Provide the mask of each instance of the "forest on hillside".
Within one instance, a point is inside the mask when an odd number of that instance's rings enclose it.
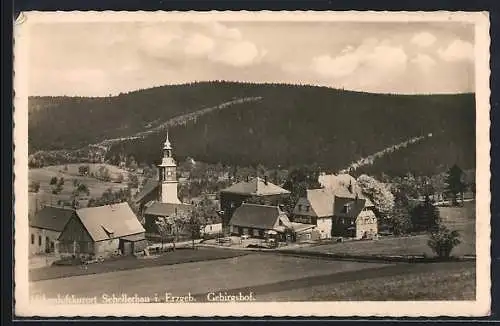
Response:
[[[178,159],[192,157],[199,161],[245,166],[262,164],[269,167],[286,167],[317,163],[324,171],[336,171],[361,158],[411,138],[433,133],[435,136],[376,160],[373,165],[362,167],[365,171],[374,174],[384,171],[391,174],[403,174],[409,171],[418,174],[432,174],[441,172],[456,163],[466,169],[475,167],[475,106],[473,94],[446,95],[393,95],[364,93],[309,86],[277,84],[259,84],[216,82],[204,82],[182,85],[159,87],[106,98],[43,97],[30,98],[29,137],[30,153],[41,150],[74,149],[109,138],[127,136],[153,128],[178,115],[194,112],[238,98],[261,97],[260,101],[246,102],[211,112],[181,126],[176,126],[169,131]],[[152,133],[144,138],[124,141],[112,146],[106,157],[111,162],[124,155],[133,155],[138,162],[153,164],[159,160],[165,133]]]

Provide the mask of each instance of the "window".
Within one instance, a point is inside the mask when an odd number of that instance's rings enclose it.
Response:
[[[42,236],[40,235],[38,239],[38,245],[41,246],[42,244]]]
[[[308,206],[310,205],[306,206],[306,211],[309,212],[310,206]]]
[[[34,244],[35,242],[35,238],[34,234],[31,234],[31,244]]]
[[[302,205],[299,204],[298,206],[298,210],[299,212],[302,211]]]
[[[349,213],[350,207],[350,205],[349,204],[345,204],[343,208],[343,213]]]

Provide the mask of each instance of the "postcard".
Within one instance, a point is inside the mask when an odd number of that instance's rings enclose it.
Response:
[[[14,25],[15,289],[15,314],[19,316],[64,317],[83,316],[202,317],[225,316],[487,316],[490,309],[490,264],[489,17],[487,12],[214,12],[23,12]]]

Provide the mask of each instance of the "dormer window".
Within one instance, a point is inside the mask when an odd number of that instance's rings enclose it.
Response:
[[[302,211],[302,205],[299,204],[298,206],[298,210],[299,212]]]
[[[310,207],[308,204],[306,207],[306,212],[309,212],[310,208]]]
[[[350,209],[350,205],[349,204],[345,204],[343,208],[343,213],[347,213],[345,214],[349,213]]]
[[[104,226],[102,226],[103,229],[109,238],[112,238],[114,236],[114,232],[111,228]]]

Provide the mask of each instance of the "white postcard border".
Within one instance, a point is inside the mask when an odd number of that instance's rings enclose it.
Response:
[[[465,12],[315,12],[308,11],[282,12],[185,12],[106,12],[23,12],[16,22],[14,30],[15,44],[14,73],[14,168],[15,256],[15,314],[19,316],[69,317],[74,316],[123,316],[146,317],[167,316],[171,317],[198,316],[361,316],[482,316],[489,314],[490,304],[490,151],[489,128],[490,124],[489,83],[489,18],[486,12],[469,13]],[[38,305],[29,302],[28,261],[28,219],[23,217],[28,215],[27,199],[28,177],[28,123],[27,84],[28,78],[29,28],[37,23],[119,21],[138,21],[155,22],[168,21],[297,21],[374,22],[464,22],[475,24],[476,100],[476,204],[476,250],[477,254],[476,267],[476,301],[443,301],[359,302],[299,302],[152,304]]]

